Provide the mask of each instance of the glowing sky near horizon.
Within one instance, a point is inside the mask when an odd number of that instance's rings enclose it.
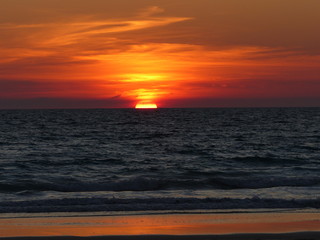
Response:
[[[54,0],[0,0],[0,108],[105,107],[133,107],[140,102],[154,103],[161,107],[267,106],[320,106],[320,32],[318,31],[320,19],[320,1],[316,0],[183,0]]]

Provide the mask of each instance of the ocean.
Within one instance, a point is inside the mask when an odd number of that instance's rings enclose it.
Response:
[[[263,108],[255,109],[210,108],[204,109],[102,109],[80,110],[0,110],[0,213],[117,212],[144,211],[160,211],[164,212],[183,211],[245,211],[261,209],[276,211],[284,209],[320,209],[320,108]]]

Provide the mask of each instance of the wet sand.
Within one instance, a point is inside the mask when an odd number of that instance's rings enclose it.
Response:
[[[154,235],[130,236],[106,236],[84,237],[38,237],[6,238],[0,239],[5,240],[84,240],[88,239],[99,240],[316,240],[320,239],[320,232],[302,232],[300,233],[273,234],[243,234],[221,235],[190,235],[186,236]]]
[[[65,240],[69,239],[130,240],[178,240],[182,239],[207,240],[211,239],[222,240],[229,240],[233,239],[246,240],[289,239],[295,240],[320,239],[320,212],[315,212],[242,213],[215,214],[159,214],[137,215],[105,216],[66,216],[60,217],[52,215],[39,217],[39,216],[26,215],[22,217],[0,215],[0,239],[10,239],[14,240],[25,239],[50,239]]]

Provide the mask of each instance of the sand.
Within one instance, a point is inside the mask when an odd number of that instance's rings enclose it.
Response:
[[[180,236],[164,235],[157,235],[123,236],[106,236],[84,237],[63,236],[59,237],[28,237],[6,238],[0,238],[0,239],[5,240],[84,240],[88,239],[99,240],[320,240],[320,232],[301,232],[299,233],[272,234],[243,234],[221,235],[189,235],[185,236],[181,235]]]
[[[230,213],[166,214],[147,214],[108,216],[96,214],[89,216],[75,216],[69,215],[59,216],[55,215],[39,216],[29,214],[21,216],[0,215],[0,240],[11,239],[15,240],[24,239],[55,239],[59,240],[72,239],[78,239],[141,240],[147,239],[150,240],[183,240],[207,240],[211,239],[222,240],[252,240],[268,240],[284,239],[297,240],[313,240],[320,239],[320,211],[294,211],[285,212]]]
[[[159,235],[157,236],[153,235],[131,236],[107,236],[85,237],[36,237],[14,238],[3,238],[3,240],[64,240],[83,240],[87,239],[100,240],[320,240],[320,232],[304,232],[302,233],[298,233],[276,234],[244,234],[222,235],[209,235],[179,236]]]

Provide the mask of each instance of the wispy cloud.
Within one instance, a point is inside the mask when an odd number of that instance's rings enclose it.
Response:
[[[142,17],[148,17],[161,13],[165,12],[166,11],[162,8],[158,6],[150,6],[140,11],[139,16]]]

